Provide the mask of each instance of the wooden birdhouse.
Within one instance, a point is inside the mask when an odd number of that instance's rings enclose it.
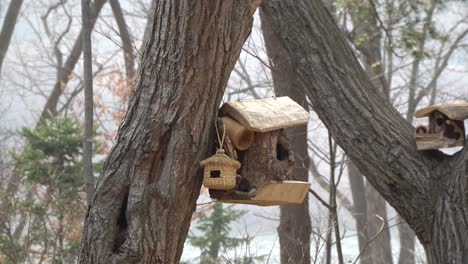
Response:
[[[302,204],[311,184],[307,182],[293,181],[292,171],[294,167],[294,153],[283,129],[288,127],[307,124],[309,117],[308,112],[288,97],[280,97],[257,100],[239,101],[229,102],[223,105],[219,112],[220,119],[218,125],[220,132],[225,128],[226,138],[224,148],[230,157],[236,159],[242,164],[238,172],[235,188],[225,191],[218,191],[210,189],[210,196],[224,202],[250,204],[265,206],[273,205]]]
[[[418,150],[423,150],[455,147],[460,146],[464,146],[465,140],[465,133],[464,120],[468,118],[468,102],[459,101],[456,102],[433,105],[419,110],[414,113],[414,116],[418,118],[425,117],[429,117],[429,122],[428,126],[418,126],[416,129],[416,142]]]

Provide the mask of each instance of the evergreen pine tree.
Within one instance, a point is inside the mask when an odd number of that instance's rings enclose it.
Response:
[[[22,255],[19,262],[28,261],[27,249],[36,247],[48,249],[43,253],[52,264],[70,263],[75,262],[78,255],[79,245],[80,223],[85,214],[83,186],[82,145],[83,137],[82,126],[75,118],[63,117],[56,117],[41,121],[36,128],[23,128],[19,133],[24,140],[25,144],[20,153],[12,149],[13,165],[20,175],[27,195],[12,198],[16,213],[28,217],[25,235],[18,241],[14,241],[11,237],[0,235],[0,252],[4,249],[11,251],[12,245],[21,248]],[[13,263],[19,260],[10,259]],[[20,241],[26,245],[20,246]]]
[[[200,249],[201,253],[199,259],[201,264],[222,264],[220,263],[252,264],[261,259],[264,257],[241,256],[243,257],[236,256],[232,258],[228,257],[226,253],[243,245],[249,244],[252,238],[251,237],[243,238],[237,238],[230,235],[232,223],[240,219],[246,212],[242,210],[236,209],[232,205],[224,207],[222,203],[218,202],[215,202],[212,211],[209,215],[202,215],[197,221],[198,225],[195,227],[201,233],[196,236],[192,233],[189,234],[188,238],[191,245]]]

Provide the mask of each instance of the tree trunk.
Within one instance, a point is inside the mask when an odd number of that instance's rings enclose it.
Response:
[[[350,183],[351,192],[353,199],[354,210],[353,215],[356,222],[356,229],[358,233],[358,238],[359,248],[362,252],[360,258],[360,264],[372,264],[372,251],[367,244],[369,240],[369,233],[367,227],[368,212],[367,207],[365,185],[363,176],[353,162],[349,161],[347,167],[348,165],[348,175]]]
[[[411,264],[415,263],[415,234],[404,220],[398,215],[397,222],[399,223],[398,228],[400,243],[400,251],[398,260],[398,264]]]
[[[310,252],[311,221],[309,213],[309,200],[307,195],[303,205],[294,205],[280,206],[280,224],[278,228],[280,246],[281,264],[309,264],[311,259]],[[277,37],[271,27],[271,17],[260,5],[260,15],[262,23],[262,31],[265,42],[268,55],[272,62],[272,75],[277,96],[288,96],[306,109],[307,109],[306,97],[304,91],[293,88],[297,79],[295,72],[291,70],[292,68],[286,52],[281,45],[277,45]],[[308,181],[308,175],[309,161],[307,137],[307,126],[299,126],[285,129],[286,134],[289,139],[295,154],[295,163],[293,173],[294,180],[304,181]]]
[[[84,88],[84,128],[83,151],[83,170],[86,194],[87,207],[91,204],[94,193],[94,180],[92,159],[93,153],[92,149],[93,119],[93,83],[92,60],[91,32],[93,27],[90,15],[90,0],[81,0],[82,14],[82,29],[83,51]]]
[[[281,38],[280,43],[287,51],[299,80],[297,88],[305,90],[313,108],[337,141],[371,184],[397,211],[408,223],[426,249],[429,263],[468,263],[468,218],[467,170],[465,166],[468,159],[468,153],[464,150],[450,157],[436,151],[417,151],[414,139],[414,129],[379,93],[365,73],[333,20],[320,1],[296,0],[271,0],[264,3],[273,18],[272,27]]]
[[[98,182],[93,203],[87,214],[82,237],[79,262],[88,264],[95,263],[178,263],[201,185],[200,161],[209,155],[214,136],[214,115],[218,108],[231,71],[238,58],[243,44],[251,30],[256,1],[195,1],[187,0],[174,2],[165,0],[157,2],[154,15],[154,27],[144,53],[139,76],[131,97],[127,113],[119,129],[116,142],[103,166],[102,175]]]
[[[0,34],[0,75],[1,77],[1,72],[4,59],[9,47],[14,30],[21,6],[22,6],[23,0],[12,0],[9,5],[9,6],[5,15],[4,22]]]
[[[366,191],[367,209],[367,232],[369,237],[371,238],[376,235],[376,238],[368,244],[372,258],[372,264],[389,264],[393,263],[391,245],[391,239],[387,219],[386,206],[386,202],[375,188],[368,182],[365,187]]]
[[[454,164],[451,168],[447,169],[441,178],[444,178],[443,185],[435,186],[437,189],[442,187],[438,194],[437,200],[433,206],[434,209],[432,221],[431,236],[429,241],[421,241],[426,251],[428,263],[468,263],[468,205],[467,182],[468,168],[466,165],[468,161],[468,152],[467,150],[468,144],[465,144],[465,149],[450,161]]]

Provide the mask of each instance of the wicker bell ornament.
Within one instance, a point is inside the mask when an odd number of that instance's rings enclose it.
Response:
[[[226,155],[224,149],[218,149],[216,154],[205,160],[201,161],[200,165],[204,168],[204,174],[203,185],[209,189],[222,190],[227,190],[235,188],[236,184],[236,173],[240,166],[240,162],[233,159]]]
[[[227,190],[234,189],[236,185],[236,171],[240,168],[241,164],[236,160],[231,158],[227,155],[225,153],[223,146],[226,135],[226,128],[223,123],[223,133],[221,139],[216,123],[215,126],[218,138],[218,142],[220,143],[220,148],[216,152],[216,154],[200,162],[200,165],[204,168],[204,172],[203,185],[209,189],[222,190]]]

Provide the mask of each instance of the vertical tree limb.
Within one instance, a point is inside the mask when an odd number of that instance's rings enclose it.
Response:
[[[132,37],[129,31],[120,5],[119,0],[109,0],[110,5],[119,30],[121,41],[122,39],[122,47],[124,54],[124,59],[126,75],[127,83],[130,87],[133,83],[135,78],[135,58],[133,50],[134,49],[133,44]]]
[[[0,34],[0,78],[1,76],[1,72],[4,59],[9,47],[14,30],[17,20],[23,1],[24,0],[12,0],[10,3],[5,16],[3,25]]]
[[[94,180],[92,159],[93,153],[92,149],[93,135],[93,82],[92,59],[92,51],[91,34],[93,25],[90,10],[90,0],[81,0],[82,14],[82,35],[83,45],[84,89],[84,129],[83,152],[83,169],[86,194],[87,206],[91,206],[90,205],[94,196]]]
[[[348,175],[350,184],[351,192],[353,198],[354,210],[353,215],[356,222],[356,229],[358,237],[358,241],[359,247],[362,252],[360,259],[360,264],[372,264],[372,250],[366,246],[369,239],[369,233],[367,229],[368,219],[367,203],[365,193],[366,195],[364,180],[363,176],[353,162],[349,161],[347,166],[348,170]]]

